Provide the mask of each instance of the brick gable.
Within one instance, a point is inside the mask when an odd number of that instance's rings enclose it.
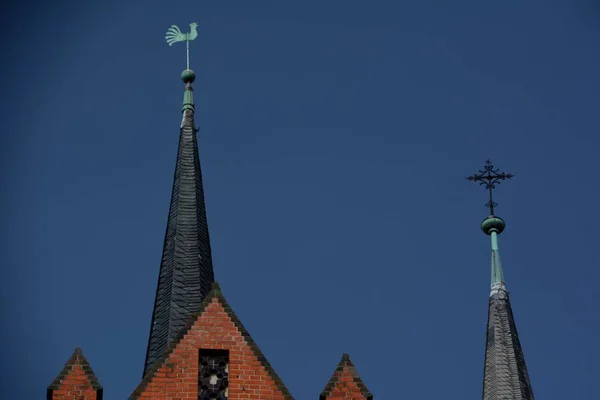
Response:
[[[102,400],[103,394],[103,390],[90,365],[84,356],[80,348],[76,348],[74,352],[67,362],[64,368],[48,388],[47,393],[47,400]]]
[[[366,387],[352,363],[348,354],[344,354],[333,375],[325,387],[320,396],[320,400],[372,400],[373,396]]]
[[[153,369],[148,372],[141,383],[131,396],[129,400],[140,399],[198,399],[199,389],[198,377],[199,367],[199,351],[204,350],[227,350],[229,354],[229,381],[228,392],[229,398],[238,400],[293,400],[293,398],[225,300],[220,291],[219,287],[215,284],[213,289],[178,338],[173,342]]]

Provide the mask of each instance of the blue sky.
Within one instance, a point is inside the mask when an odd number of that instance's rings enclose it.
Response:
[[[499,241],[507,282],[536,397],[547,400],[591,399],[597,391],[599,344],[597,245],[600,239],[594,215],[599,194],[597,173],[600,89],[600,7],[593,1],[311,1],[151,1],[40,3],[8,7],[2,19],[7,40],[2,45],[1,107],[2,237],[0,295],[2,300],[3,380],[0,398],[39,399],[77,345],[81,346],[104,387],[106,399],[125,399],[139,383],[146,349],[176,155],[183,85],[179,79],[185,60],[183,45],[168,47],[162,38],[169,25],[199,22],[199,38],[191,44],[199,138],[216,277],[232,307],[297,400],[317,398],[342,355],[347,351],[376,399],[468,399],[481,397],[490,267],[490,246],[478,225],[486,215],[486,192],[464,179],[491,157],[500,169],[518,174],[498,190],[498,213],[508,224]]]

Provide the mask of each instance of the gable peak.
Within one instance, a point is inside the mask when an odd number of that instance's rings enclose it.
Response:
[[[282,394],[275,399],[294,400],[284,384],[234,312],[222,293],[219,284],[214,282],[210,291],[197,309],[189,318],[185,326],[167,348],[151,369],[145,374],[141,382],[128,399],[133,400],[142,398],[157,385],[161,385],[165,378],[164,372],[175,365],[181,365],[181,368],[187,368],[184,360],[190,360],[189,356],[183,359],[179,358],[182,351],[187,352],[193,349],[204,351],[224,351],[236,353],[230,363],[231,372],[239,367],[241,362],[249,362],[240,357],[240,352],[244,352],[255,361],[250,361],[253,366],[269,377],[273,384],[273,389]],[[231,334],[223,334],[223,329],[227,330]]]
[[[349,354],[344,353],[333,374],[320,396],[320,400],[337,399],[340,392],[351,393],[355,395],[353,398],[359,397],[366,400],[372,400],[373,396],[364,383],[351,360]]]
[[[76,347],[64,367],[58,375],[48,387],[47,390],[47,398],[52,400],[54,391],[58,391],[65,382],[73,373],[75,368],[80,368],[85,375],[89,383],[89,387],[95,391],[97,400],[101,400],[103,389],[90,364],[83,354],[81,347]]]

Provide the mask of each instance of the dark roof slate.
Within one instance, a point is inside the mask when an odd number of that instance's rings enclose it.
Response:
[[[332,376],[326,385],[320,396],[320,400],[324,400],[331,396],[341,376],[345,373],[349,375],[353,380],[366,400],[372,400],[373,396],[364,383],[359,375],[350,359],[349,354],[343,354],[342,358]]]
[[[483,390],[483,400],[534,400],[534,397],[511,306],[508,293],[504,290],[500,290],[490,296],[489,303],[488,324],[485,359]]]
[[[193,108],[185,108],[183,115],[170,206],[152,318],[150,334],[144,368],[144,376],[148,372],[183,328],[188,318],[197,308],[209,292],[214,281],[214,276],[206,213],[202,178]],[[192,90],[191,84],[187,83],[186,90]]]
[[[97,392],[97,400],[102,400],[103,389],[99,382],[88,361],[84,356],[81,348],[76,348],[71,356],[66,363],[64,367],[47,389],[47,399],[52,400],[53,391],[59,389],[62,382],[71,372],[74,366],[81,366],[87,377],[91,387]]]
[[[292,396],[281,379],[277,374],[234,312],[222,294],[219,285],[215,282],[210,293],[206,297],[197,310],[189,317],[185,326],[174,339],[165,350],[158,360],[154,364],[151,370],[146,373],[141,382],[129,398],[129,400],[135,400],[139,398],[160,368],[166,361],[182,339],[193,326],[196,321],[203,313],[214,298],[218,300],[227,314],[244,338],[246,343],[251,349],[258,360],[263,367],[287,400],[295,400]]]

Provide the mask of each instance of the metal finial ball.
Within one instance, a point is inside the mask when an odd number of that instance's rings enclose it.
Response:
[[[184,83],[193,83],[195,80],[195,74],[191,69],[187,69],[182,72],[181,77]]]
[[[482,222],[481,227],[482,231],[489,236],[494,230],[498,234],[503,232],[506,226],[504,220],[494,215],[488,217]]]

